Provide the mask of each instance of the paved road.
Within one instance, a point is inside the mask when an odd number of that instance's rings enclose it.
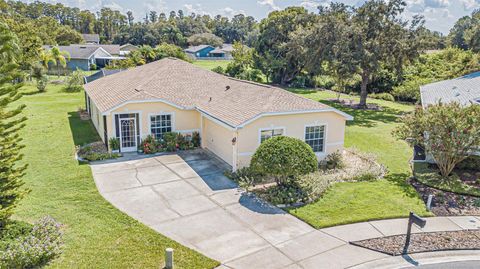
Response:
[[[480,261],[463,261],[459,262],[439,263],[436,264],[422,265],[414,267],[409,267],[409,269],[411,268],[420,269],[476,269],[480,268]]]

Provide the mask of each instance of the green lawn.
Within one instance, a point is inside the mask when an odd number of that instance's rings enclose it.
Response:
[[[218,66],[220,66],[225,69],[230,61],[228,60],[197,60],[193,62],[194,65],[210,70]]]
[[[101,197],[96,188],[88,165],[81,165],[73,158],[75,146],[94,141],[99,140],[89,121],[81,121],[76,111],[79,107],[83,107],[84,93],[62,93],[59,86],[50,85],[46,93],[29,95],[22,98],[21,102],[26,104],[27,108],[24,114],[28,117],[27,126],[21,132],[26,147],[23,151],[25,155],[23,162],[29,165],[24,181],[31,192],[21,203],[14,218],[32,222],[45,215],[51,215],[64,225],[66,243],[64,253],[49,266],[58,268],[163,268],[163,250],[172,246],[175,250],[176,268],[215,268],[218,263],[161,235],[117,210]],[[28,87],[28,91],[34,91],[34,87]]]
[[[399,115],[413,110],[413,106],[400,104],[386,101],[369,99],[369,102],[381,105],[384,109],[380,111],[368,111],[348,109],[327,100],[336,98],[335,93],[324,91],[292,90],[295,92],[306,97],[328,104],[354,116],[354,121],[347,123],[345,142],[345,147],[356,147],[362,151],[376,154],[379,162],[385,165],[390,172],[385,179],[374,182],[346,183],[339,183],[330,188],[319,201],[297,209],[289,210],[292,214],[306,221],[317,228],[377,219],[405,217],[412,211],[424,216],[429,214],[413,187],[405,183],[405,179],[409,177],[411,173],[409,162],[412,155],[412,150],[405,142],[396,140],[390,133],[396,125]],[[354,98],[345,95],[341,98]]]

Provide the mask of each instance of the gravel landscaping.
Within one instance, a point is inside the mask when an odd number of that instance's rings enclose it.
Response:
[[[480,197],[476,197],[472,196],[457,194],[452,192],[448,192],[429,187],[416,180],[412,179],[410,182],[412,185],[420,195],[422,199],[426,203],[430,194],[434,196],[433,197],[431,211],[433,213],[437,216],[480,215]]]
[[[455,250],[480,250],[480,230],[475,230],[453,231],[444,232],[422,233],[412,234],[410,244],[408,249],[408,253],[428,252],[432,251]],[[391,255],[402,255],[404,247],[406,235],[395,235],[386,237],[363,240],[361,241],[351,242],[351,244]]]

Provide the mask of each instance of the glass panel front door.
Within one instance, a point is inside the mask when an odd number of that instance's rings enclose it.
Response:
[[[120,129],[121,151],[123,152],[136,151],[137,149],[136,134],[136,130],[135,126],[136,126],[135,118],[131,118],[123,119],[122,118],[118,121],[120,121]]]

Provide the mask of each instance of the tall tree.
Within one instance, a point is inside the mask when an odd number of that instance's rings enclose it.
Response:
[[[292,45],[298,41],[292,38],[291,34],[300,28],[304,28],[311,24],[315,17],[302,7],[289,7],[284,10],[271,12],[266,19],[262,20],[259,26],[259,31],[258,40],[255,45],[256,50],[255,59],[258,68],[262,70],[274,83],[287,84],[291,82],[297,75],[301,73],[305,65],[305,54],[299,53],[298,49],[294,54],[291,50]]]
[[[20,129],[24,127],[25,117],[20,117],[25,105],[20,105],[15,108],[11,108],[14,104],[21,96],[19,89],[22,85],[13,83],[17,80],[21,78],[16,61],[17,56],[20,52],[17,42],[19,41],[6,24],[0,23],[0,123],[0,229],[4,226],[12,214],[15,207],[28,191],[21,187],[25,184],[21,179],[27,166],[17,164],[23,157],[19,150],[24,147],[20,144],[21,139],[18,133]]]

